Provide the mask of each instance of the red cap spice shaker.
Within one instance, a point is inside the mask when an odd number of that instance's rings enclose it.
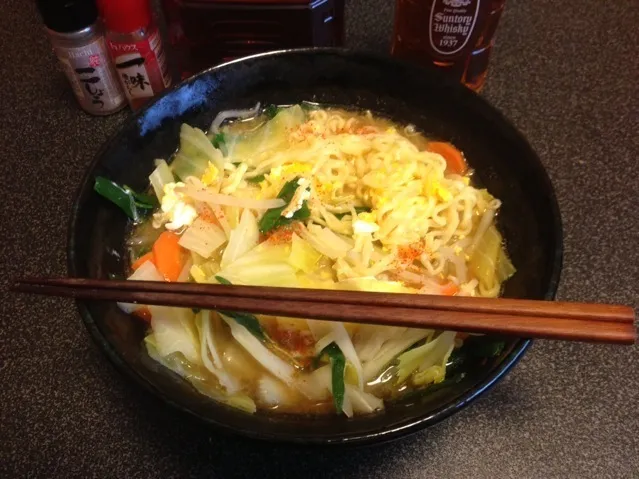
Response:
[[[171,82],[168,66],[159,31],[153,19],[149,0],[99,0],[98,5],[106,31],[106,43],[124,91],[132,109],[136,110],[154,96],[170,86]]]

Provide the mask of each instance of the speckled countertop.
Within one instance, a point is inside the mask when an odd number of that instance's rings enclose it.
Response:
[[[505,380],[474,405],[431,429],[387,445],[357,450],[296,449],[221,437],[177,415],[120,376],[91,342],[71,301],[9,295],[6,291],[9,279],[24,275],[64,275],[66,226],[74,193],[84,168],[103,140],[115,131],[127,113],[97,119],[80,112],[57,66],[30,1],[6,0],[0,14],[0,179],[1,310],[0,323],[0,477],[94,477],[147,478],[226,477],[485,478],[639,478],[639,349],[538,341]],[[500,27],[485,96],[510,117],[539,153],[557,189],[565,230],[565,265],[559,290],[560,299],[639,304],[639,219],[637,54],[639,10],[633,0],[567,2],[510,0]],[[351,0],[348,4],[348,45],[385,52],[391,28],[392,0]]]

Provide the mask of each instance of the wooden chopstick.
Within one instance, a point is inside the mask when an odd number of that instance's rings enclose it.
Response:
[[[126,281],[116,281],[64,278],[60,279],[29,279],[19,281],[11,288],[15,291],[74,297],[78,299],[129,302],[270,314],[274,315],[364,323],[453,330],[537,338],[630,344],[635,342],[634,310],[627,306],[578,303],[560,303],[525,300],[427,296],[421,295],[262,287]]]
[[[286,301],[311,301],[324,303],[351,304],[385,307],[403,307],[433,310],[501,314],[598,320],[634,323],[634,310],[627,306],[590,303],[560,302],[503,298],[481,298],[407,294],[397,293],[375,293],[356,291],[344,291],[313,289],[245,286],[235,285],[231,287],[217,284],[171,283],[140,281],[101,280],[80,278],[30,278],[20,280],[16,284],[63,286],[75,288],[104,289],[128,291],[143,291],[161,293],[181,293],[199,295],[220,295],[225,297],[267,299]]]

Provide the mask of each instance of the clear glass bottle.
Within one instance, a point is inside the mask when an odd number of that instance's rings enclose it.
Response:
[[[485,81],[491,52],[498,23],[505,6],[505,0],[397,0],[396,5],[392,54],[400,58],[417,63],[434,65],[472,89],[477,91],[481,89]]]

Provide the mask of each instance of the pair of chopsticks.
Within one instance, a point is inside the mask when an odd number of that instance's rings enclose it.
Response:
[[[583,303],[558,302],[495,298],[452,297],[408,294],[226,285],[103,280],[75,278],[43,279],[20,279],[10,288],[17,292],[70,297],[85,300],[108,301],[259,313],[280,316],[419,328],[427,328],[537,338],[622,344],[633,344],[636,339],[633,308],[627,306]]]

